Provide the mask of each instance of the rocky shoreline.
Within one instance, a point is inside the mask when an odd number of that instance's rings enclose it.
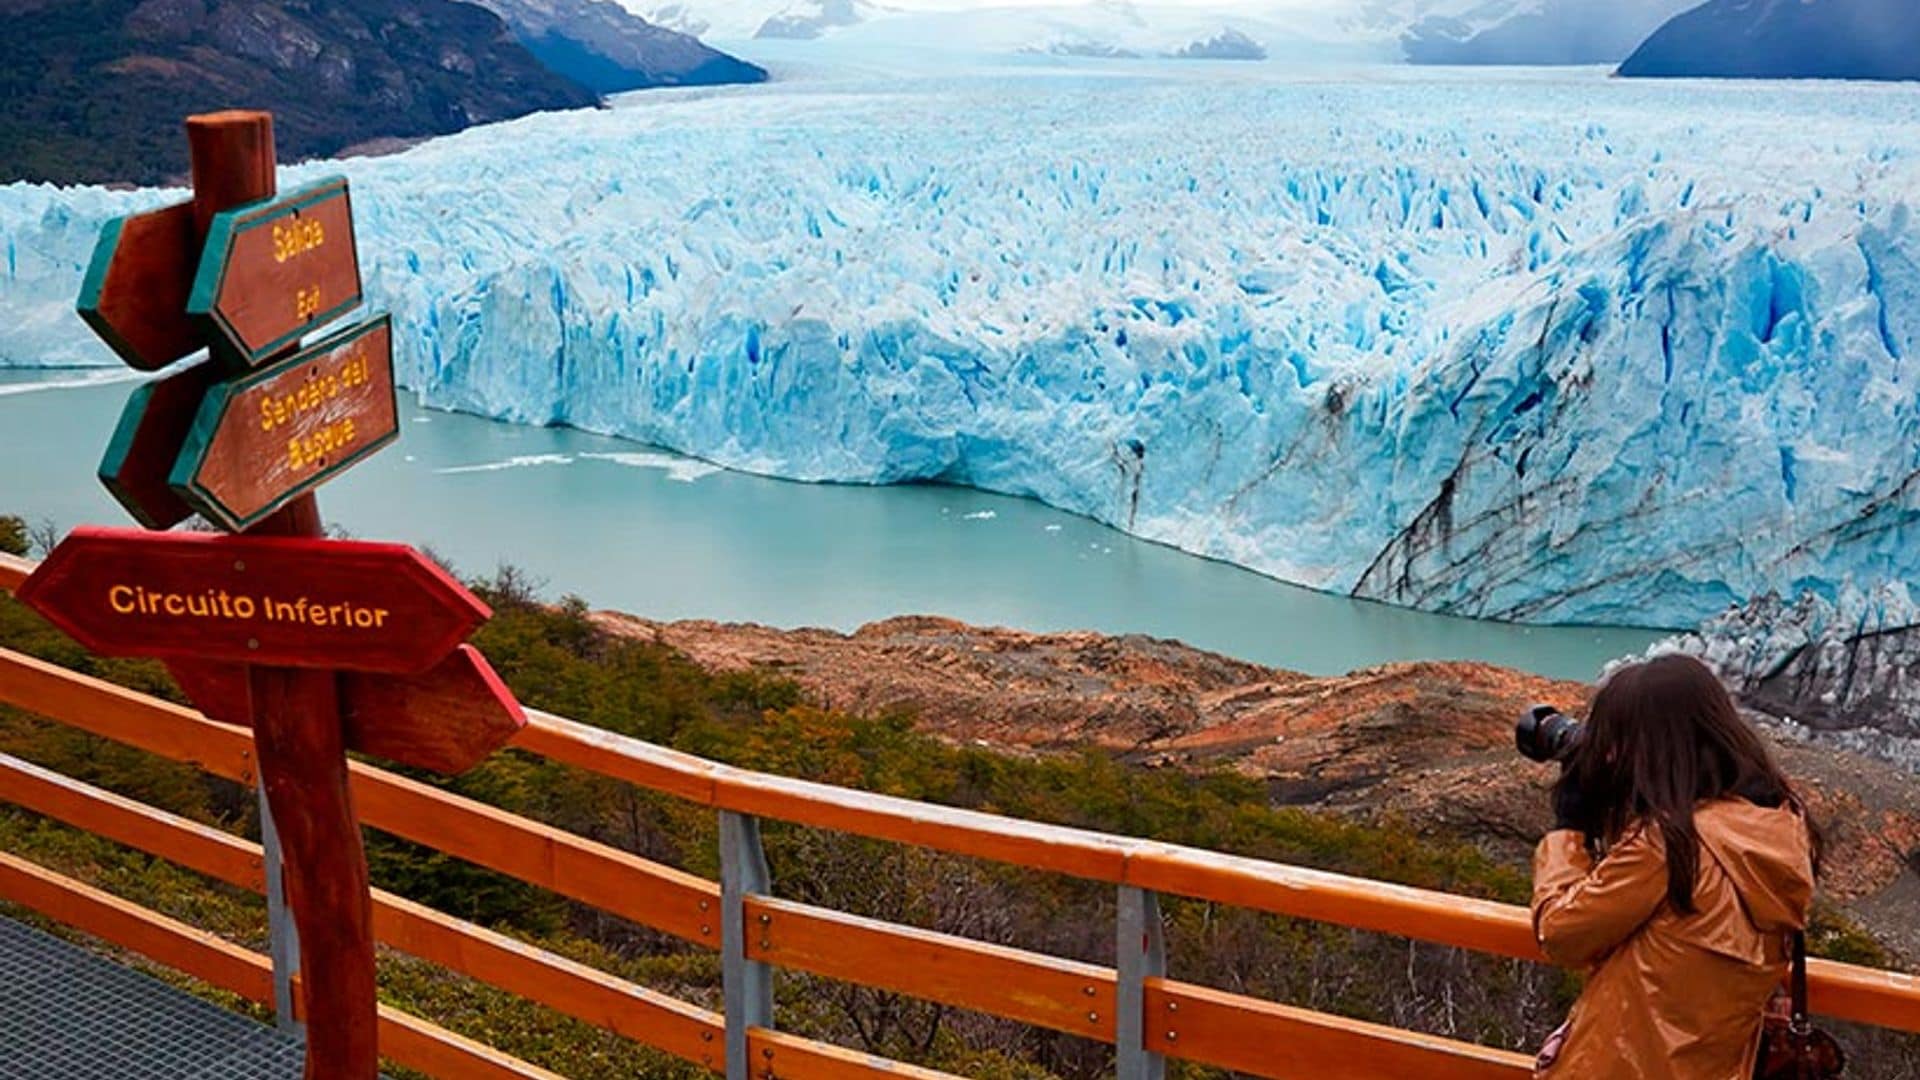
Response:
[[[665,644],[712,671],[759,670],[794,679],[818,704],[859,714],[911,713],[921,729],[945,739],[1030,755],[1101,749],[1145,768],[1229,769],[1263,781],[1275,803],[1320,809],[1370,821],[1402,824],[1428,836],[1471,839],[1502,859],[1521,865],[1549,823],[1545,792],[1554,772],[1519,758],[1512,746],[1512,720],[1529,703],[1544,701],[1578,709],[1589,688],[1477,662],[1427,662],[1383,665],[1327,678],[1250,664],[1166,640],[1085,632],[1045,634],[979,627],[941,618],[902,616],[851,632],[695,621],[663,623],[604,611],[595,620],[610,632]],[[1920,960],[1920,782],[1893,764],[1842,748],[1817,744],[1765,715],[1756,715],[1790,773],[1803,785],[1827,832],[1828,856],[1823,885],[1827,898],[1908,963]]]

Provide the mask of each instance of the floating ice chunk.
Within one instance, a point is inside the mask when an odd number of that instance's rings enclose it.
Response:
[[[580,458],[604,461],[629,467],[656,469],[666,472],[669,480],[690,483],[725,470],[718,466],[695,459],[669,454],[641,452],[595,452],[579,454]]]
[[[497,461],[470,465],[447,467],[434,470],[439,474],[446,475],[502,471],[510,469],[572,464],[572,456],[561,454],[538,454],[534,455],[519,455]]]

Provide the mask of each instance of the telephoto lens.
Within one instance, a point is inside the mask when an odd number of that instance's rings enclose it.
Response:
[[[1565,715],[1552,705],[1537,704],[1527,710],[1516,725],[1515,740],[1519,753],[1535,762],[1545,762],[1562,759],[1578,739],[1581,731],[1580,723]]]

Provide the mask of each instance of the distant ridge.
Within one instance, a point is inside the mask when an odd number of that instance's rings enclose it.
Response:
[[[693,36],[649,23],[612,0],[474,0],[500,15],[531,53],[551,69],[601,94],[664,86],[762,82],[768,77],[763,69],[702,44]]]
[[[0,183],[23,179],[61,183],[158,183],[182,176],[187,165],[179,124],[187,114],[229,107],[263,108],[275,113],[277,147],[284,161],[327,156],[368,140],[432,136],[538,111],[593,106],[599,99],[590,89],[545,67],[517,41],[497,14],[478,6],[447,0],[0,0],[0,101]]]
[[[1677,16],[1656,31],[1619,67],[1622,76],[1671,76],[1920,80],[1920,9],[1913,0],[1713,0]]]

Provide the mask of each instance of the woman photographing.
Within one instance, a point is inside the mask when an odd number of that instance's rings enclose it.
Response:
[[[1564,771],[1553,792],[1556,824],[1535,851],[1532,911],[1536,937],[1553,962],[1588,970],[1588,981],[1563,1028],[1541,1053],[1541,1075],[1596,1080],[1658,1077],[1679,1080],[1749,1080],[1753,1078],[1767,1004],[1787,974],[1794,933],[1806,927],[1814,886],[1815,832],[1791,785],[1713,674],[1692,657],[1665,656],[1619,670],[1596,693],[1587,722],[1561,758]]]

